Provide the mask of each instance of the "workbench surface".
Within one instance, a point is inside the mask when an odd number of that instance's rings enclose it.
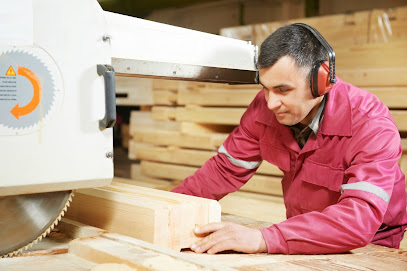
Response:
[[[407,251],[387,248],[381,246],[371,245],[342,254],[320,255],[285,255],[245,254],[233,252],[222,253],[214,255],[202,254],[196,254],[189,250],[177,252],[126,236],[107,232],[103,230],[64,219],[56,229],[43,241],[35,245],[28,251],[18,257],[0,259],[0,270],[39,270],[43,271],[52,270],[119,270],[123,271],[132,270],[395,270],[407,270]],[[237,223],[254,228],[265,228],[271,224],[246,218],[223,214],[222,220]]]

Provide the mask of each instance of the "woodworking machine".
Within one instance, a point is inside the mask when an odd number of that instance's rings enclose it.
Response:
[[[0,168],[0,256],[7,257],[15,255],[47,235],[59,221],[68,207],[75,189],[109,185],[113,177],[113,126],[116,118],[115,91],[115,76],[133,76],[233,83],[255,83],[256,71],[257,47],[246,42],[103,11],[96,0],[73,0],[67,1],[45,0],[0,0]]]

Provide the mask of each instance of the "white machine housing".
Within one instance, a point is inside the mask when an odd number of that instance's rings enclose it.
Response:
[[[189,80],[231,82],[242,83],[242,74],[248,75],[247,83],[254,82],[255,72],[256,47],[246,42],[144,20],[103,11],[96,0],[76,0],[66,1],[44,0],[22,0],[16,1],[0,0],[0,84],[17,85],[14,99],[0,99],[0,107],[8,109],[0,114],[0,165],[1,169],[0,186],[0,196],[67,190],[108,185],[113,177],[113,132],[111,128],[101,129],[98,122],[105,115],[105,94],[104,77],[97,74],[97,64],[111,64],[118,75],[135,76],[170,77]],[[47,108],[41,101],[34,111],[15,119],[7,114],[14,104],[19,103],[21,107],[35,96],[30,88],[20,88],[18,84],[29,84],[18,72],[18,67],[31,66],[32,73],[36,74],[36,67],[45,66],[51,77],[37,75],[39,83],[43,85],[52,77],[53,98]],[[38,120],[23,124],[30,114],[38,114]],[[9,65],[15,70],[15,76],[9,74]],[[44,87],[41,95],[46,95],[49,90]]]

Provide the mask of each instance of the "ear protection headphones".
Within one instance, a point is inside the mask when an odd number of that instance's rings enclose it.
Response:
[[[328,53],[328,57],[329,61],[318,61],[314,63],[311,71],[310,82],[311,92],[314,97],[318,97],[323,95],[327,93],[333,86],[336,82],[335,73],[335,53],[332,48],[319,32],[314,28],[306,24],[300,23],[296,23],[292,25],[297,25],[307,29],[312,33],[326,50]]]

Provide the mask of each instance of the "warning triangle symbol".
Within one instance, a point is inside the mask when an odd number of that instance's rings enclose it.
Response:
[[[10,66],[6,73],[7,76],[16,76],[16,74],[13,68],[11,67],[13,66]]]

